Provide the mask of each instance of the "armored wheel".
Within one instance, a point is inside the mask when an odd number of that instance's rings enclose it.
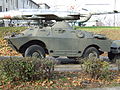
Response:
[[[87,48],[83,54],[83,58],[99,58],[99,54],[100,55],[98,50],[97,49],[93,47],[88,47],[90,48]]]
[[[111,52],[108,52],[108,57],[110,61],[110,62],[115,63],[117,59],[120,59],[120,54],[115,54]]]
[[[43,48],[41,46],[37,45],[32,45],[26,49],[25,53],[25,57],[32,57],[41,58],[45,58],[45,52]]]

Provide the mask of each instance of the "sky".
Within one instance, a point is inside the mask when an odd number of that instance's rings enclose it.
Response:
[[[57,8],[64,10],[73,10],[77,11],[82,9],[80,8],[84,8],[86,9],[90,12],[98,12],[111,11],[116,10],[120,11],[120,0],[32,0],[35,1],[37,3],[44,3],[48,4],[51,8],[54,8],[59,9]],[[89,20],[94,20],[98,19],[104,21],[104,23],[108,23],[109,25],[113,25],[114,22],[114,16],[112,15],[100,15],[98,16],[94,16]],[[118,21],[120,17],[120,13],[119,15],[115,15],[116,21],[116,25],[119,24],[120,24],[120,21]],[[113,22],[111,22],[112,20]]]

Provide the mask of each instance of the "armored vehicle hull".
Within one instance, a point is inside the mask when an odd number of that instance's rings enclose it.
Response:
[[[32,27],[24,31],[17,35],[12,35],[6,38],[8,40],[8,44],[15,50],[18,52],[20,52],[23,56],[27,57],[28,56],[32,57],[33,56],[43,58],[47,55],[46,54],[57,57],[58,56],[66,56],[70,58],[81,57],[100,57],[98,56],[105,52],[110,52],[111,50],[110,46],[111,48],[112,41],[105,37],[104,35],[94,34],[93,33],[79,30],[75,30],[71,28],[71,27],[68,23],[64,22],[58,22],[51,27],[42,27],[44,28],[37,27]]]

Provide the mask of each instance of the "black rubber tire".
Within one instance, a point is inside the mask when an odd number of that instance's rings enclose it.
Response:
[[[114,54],[110,52],[108,52],[108,57],[111,61],[112,60],[115,58],[115,54]]]
[[[108,57],[110,61],[110,62],[115,63],[117,59],[120,59],[120,54],[114,54],[110,52],[108,52]]]
[[[88,47],[90,48],[87,48],[83,54],[83,58],[94,58],[92,57],[96,58],[99,58],[100,53],[99,52],[96,48],[92,47]],[[91,56],[90,57],[90,55],[91,55]]]
[[[41,58],[45,58],[45,52],[43,48],[41,46],[37,45],[31,45],[31,46],[27,48],[24,55],[26,56],[24,57],[32,57]]]

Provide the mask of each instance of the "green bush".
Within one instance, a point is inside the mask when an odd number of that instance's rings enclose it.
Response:
[[[109,63],[100,59],[94,58],[90,58],[92,59],[88,59],[84,60],[82,70],[86,73],[92,77],[90,78],[100,79],[104,79],[108,80],[112,79],[112,74],[109,69]]]
[[[54,68],[55,62],[52,60],[46,59],[30,58],[12,58],[14,59],[9,59],[0,61],[1,67],[1,69],[0,69],[2,73],[1,72],[2,76],[4,73],[4,75],[8,80],[13,81],[27,81],[38,80],[51,79],[54,72]]]

